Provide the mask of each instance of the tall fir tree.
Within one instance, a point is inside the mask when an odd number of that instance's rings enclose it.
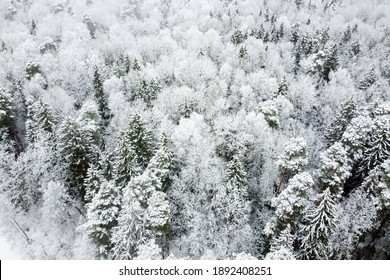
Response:
[[[113,240],[114,245],[113,250],[113,259],[133,259],[137,257],[139,248],[151,240],[162,236],[169,228],[169,204],[165,193],[161,191],[161,184],[160,180],[153,172],[146,170],[143,174],[132,178],[124,192],[122,208],[118,218],[118,226],[114,229]]]
[[[14,110],[12,106],[13,99],[7,89],[0,86],[0,129],[6,132],[7,137],[11,140],[13,140],[12,143],[16,149],[17,155],[24,151],[23,143],[22,142],[17,129],[15,116],[14,115]]]
[[[247,252],[251,252],[254,239],[253,230],[249,224],[251,207],[250,206],[250,201],[248,197],[248,186],[245,178],[246,174],[240,157],[237,153],[228,164],[225,176],[225,184],[219,187],[215,192],[212,202],[211,208],[215,216],[216,224],[220,240],[219,245],[216,250],[221,257],[231,257],[234,253]]]
[[[330,236],[336,226],[336,204],[330,189],[326,188],[322,193],[318,195],[315,201],[314,207],[308,211],[306,217],[305,216],[306,223],[301,230],[302,235],[301,240],[300,254],[302,259],[328,259],[330,254],[328,246]]]
[[[137,164],[136,154],[133,149],[128,142],[125,133],[121,133],[119,141],[119,145],[117,153],[116,166],[116,175],[118,182],[121,186],[125,186],[129,181],[130,183],[131,178],[137,175],[141,172],[140,168]]]
[[[79,196],[83,201],[85,197],[84,179],[86,179],[87,171],[91,164],[96,163],[97,159],[96,150],[97,152],[96,142],[92,137],[90,133],[82,128],[77,121],[67,118],[61,125],[59,131],[59,149],[66,163],[67,168],[69,172],[70,193],[74,196]]]
[[[344,190],[344,185],[346,181],[351,175],[352,166],[352,162],[348,155],[348,153],[344,146],[339,142],[337,142],[320,155],[320,172],[319,177],[320,183],[320,187],[322,190],[329,189],[332,194],[334,198],[340,198]]]
[[[288,92],[288,84],[285,76],[284,76],[278,85],[278,89],[276,93],[277,95],[281,95],[285,96]]]
[[[136,92],[136,97],[139,98],[144,101],[147,106],[149,107],[152,105],[152,101],[156,99],[159,92],[160,92],[161,88],[159,83],[157,80],[153,79],[151,81],[147,81],[143,79],[140,83]]]
[[[104,90],[103,86],[103,82],[100,74],[97,67],[96,66],[94,70],[93,81],[93,86],[95,94],[94,96],[96,101],[98,105],[98,108],[99,114],[101,118],[101,125],[104,129],[105,128],[109,125],[110,120],[112,116],[108,104],[108,99],[107,95]]]
[[[99,259],[109,259],[113,244],[112,241],[112,230],[118,223],[117,219],[118,217],[121,205],[121,198],[119,190],[112,181],[102,181],[99,190],[88,205],[86,229],[90,236],[99,248]]]
[[[271,235],[277,235],[289,225],[291,230],[296,232],[300,223],[302,222],[304,212],[309,204],[308,194],[310,189],[314,184],[312,177],[309,173],[303,172],[296,175],[292,178],[289,181],[286,188],[281,192],[279,196],[273,198],[271,204],[275,211],[275,217],[268,222],[266,234]]]
[[[244,167],[238,154],[237,154],[233,156],[232,160],[228,163],[226,175],[227,179],[227,182],[233,185],[239,185],[239,186],[243,185],[246,181],[246,172]]]
[[[50,109],[48,105],[44,103],[40,100],[37,100],[29,105],[28,108],[27,119],[26,123],[27,137],[27,143],[33,143],[37,137],[37,135],[43,132],[48,133],[53,133],[54,120]]]
[[[152,135],[143,120],[139,114],[134,114],[131,120],[129,127],[125,136],[125,140],[130,148],[131,147],[134,152],[136,156],[136,162],[140,167],[143,171],[147,166],[152,156],[153,156],[154,146],[154,140]]]
[[[383,163],[386,160],[390,158],[390,132],[389,121],[385,122],[380,122],[376,123],[375,129],[373,129],[369,136],[369,139],[365,146],[363,150],[363,155],[360,164],[360,170],[363,174],[367,174],[368,171]]]
[[[368,72],[364,74],[364,75],[359,82],[358,87],[361,90],[366,90],[371,86],[378,80],[378,76],[376,72],[374,67],[372,67]]]
[[[344,132],[351,121],[357,115],[357,111],[356,104],[354,100],[350,99],[342,104],[340,112],[334,116],[331,123],[327,127],[324,135],[327,142],[331,145],[336,142],[341,140]]]
[[[148,166],[149,162],[153,155],[154,147],[154,141],[151,132],[147,129],[146,125],[139,114],[136,114],[132,116],[128,129],[121,133],[117,156],[117,161],[116,168],[118,181],[123,185],[125,185],[135,176],[141,174],[144,169]]]
[[[170,141],[165,132],[163,132],[160,142],[160,146],[150,161],[149,165],[148,165],[147,169],[155,173],[160,179],[162,184],[162,188],[165,193],[167,191],[171,183],[174,166],[174,161],[172,149],[170,147]]]
[[[290,139],[290,141],[286,143],[285,148],[283,154],[279,158],[277,162],[279,167],[280,177],[280,181],[275,191],[277,196],[280,192],[282,187],[283,182],[287,181],[289,177],[294,175],[300,172],[306,166],[308,162],[307,155],[307,144],[306,140],[300,137]]]
[[[13,120],[12,103],[11,97],[9,93],[5,88],[1,87],[0,88],[0,127],[9,129],[13,124]]]
[[[292,260],[296,259],[295,255],[294,254],[294,249],[293,245],[295,239],[293,234],[291,234],[291,228],[289,224],[288,224],[284,230],[280,232],[280,233],[274,241],[272,242],[271,247],[269,252],[264,259],[269,260]]]
[[[87,170],[86,176],[84,180],[85,196],[85,202],[89,203],[93,200],[94,196],[99,192],[100,187],[104,180],[104,177],[101,170],[99,169],[97,165],[91,164]]]

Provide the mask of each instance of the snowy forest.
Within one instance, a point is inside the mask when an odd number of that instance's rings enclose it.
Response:
[[[27,259],[204,259],[304,259],[390,259],[390,0],[380,0],[65,0],[61,2],[46,0],[0,0],[0,233]]]

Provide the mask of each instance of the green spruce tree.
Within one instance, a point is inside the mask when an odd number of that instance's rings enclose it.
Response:
[[[96,101],[98,105],[98,109],[101,120],[101,125],[104,129],[105,128],[109,125],[110,120],[112,116],[108,104],[108,99],[107,95],[104,91],[103,86],[103,82],[97,67],[95,67],[94,71],[93,80],[94,96]]]

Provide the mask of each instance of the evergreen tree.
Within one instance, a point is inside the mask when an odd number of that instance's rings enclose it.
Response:
[[[264,114],[264,117],[268,124],[271,128],[276,129],[278,128],[280,124],[279,117],[279,113],[278,109],[275,104],[274,101],[270,100],[268,100],[261,103],[259,108],[260,112]]]
[[[342,144],[338,142],[335,143],[323,153],[321,154],[320,159],[320,175],[319,173],[320,186],[322,190],[329,189],[333,197],[339,198],[343,192],[344,182],[350,177],[351,173],[351,161],[346,150]]]
[[[246,47],[247,46],[241,46],[241,47],[239,51],[239,58],[242,59],[246,58],[248,54]]]
[[[145,102],[149,107],[151,106],[151,102],[156,99],[159,92],[160,92],[161,88],[159,84],[156,80],[152,80],[149,82],[145,81],[147,80],[142,80],[137,90],[136,96]]]
[[[284,25],[285,24],[281,23],[277,32],[277,35],[278,41],[282,38],[284,37]]]
[[[133,176],[137,175],[141,172],[140,168],[137,164],[136,154],[133,149],[128,142],[125,134],[123,132],[120,137],[119,145],[117,155],[116,166],[117,180],[120,185],[126,185],[130,181]]]
[[[259,28],[259,29],[256,30],[255,34],[254,34],[256,39],[263,39],[265,32],[265,30],[263,24],[261,24]]]
[[[289,224],[288,224],[284,230],[280,232],[280,233],[274,241],[272,242],[270,252],[266,255],[265,259],[268,260],[295,260],[293,244],[295,239],[293,235],[291,233],[291,228]]]
[[[337,68],[339,64],[337,45],[333,43],[327,43],[323,50],[315,54],[314,59],[313,58],[314,63],[312,71],[319,73],[322,78],[328,83],[330,79],[329,75],[331,71],[335,71]]]
[[[185,118],[189,118],[192,112],[192,108],[191,107],[186,100],[183,106],[182,105],[181,115]]]
[[[140,65],[139,64],[137,59],[135,58],[134,58],[131,64],[131,69],[135,71],[140,71],[141,69]]]
[[[99,191],[100,187],[102,184],[104,180],[104,178],[100,169],[98,169],[96,165],[90,165],[90,166],[87,171],[86,177],[84,181],[85,195],[85,201],[88,203],[92,201],[94,197]]]
[[[129,128],[125,136],[127,142],[134,152],[136,156],[136,161],[139,166],[144,170],[149,163],[149,162],[153,154],[154,146],[154,141],[151,133],[146,126],[139,114],[135,114],[132,118],[130,123]]]
[[[96,66],[94,70],[93,81],[93,86],[95,93],[95,99],[98,105],[99,114],[101,118],[101,124],[103,128],[106,128],[108,125],[112,116],[110,110],[108,106],[108,98],[103,88],[103,83],[97,67]]]
[[[30,34],[34,36],[36,35],[36,24],[34,20],[32,20],[30,28]]]
[[[336,204],[330,189],[326,188],[322,193],[318,195],[315,201],[315,206],[309,210],[305,218],[307,224],[302,227],[301,250],[300,254],[303,259],[328,259],[329,257],[330,251],[328,247],[329,239],[336,226]]]
[[[233,33],[230,40],[233,44],[237,45],[243,43],[246,38],[245,34],[240,30],[236,29]]]
[[[139,114],[135,114],[131,119],[128,130],[121,134],[119,146],[118,150],[117,169],[118,181],[125,184],[129,182],[132,177],[141,173],[147,166],[153,154],[154,147],[152,135],[147,128]]]
[[[298,173],[306,166],[308,162],[307,157],[307,143],[305,139],[299,137],[297,138],[292,138],[285,146],[284,153],[279,158],[277,162],[279,169],[281,178],[278,186],[276,190],[276,195],[279,195],[283,182],[290,176],[292,176]]]
[[[246,179],[245,180],[246,173],[244,167],[238,154],[237,154],[233,156],[232,160],[228,163],[226,175],[227,177],[227,182],[233,185],[237,186],[241,186],[245,183]]]
[[[361,45],[359,41],[357,40],[353,42],[350,47],[349,52],[350,56],[353,57],[357,56],[360,53],[361,49]]]
[[[51,133],[53,132],[54,120],[50,109],[48,105],[44,103],[40,100],[34,102],[28,106],[27,120],[26,123],[27,137],[27,141],[30,143],[34,142],[38,134],[43,133],[41,132]]]
[[[154,238],[159,237],[169,229],[169,205],[165,194],[161,190],[161,183],[158,177],[152,172],[148,170],[141,175],[134,177],[127,186],[124,193],[124,198],[121,211],[118,218],[118,226],[114,229],[113,240],[114,245],[113,250],[113,255],[114,259],[133,259],[137,257],[139,248]]]
[[[148,165],[147,169],[153,171],[160,179],[162,184],[162,188],[165,192],[169,188],[172,178],[171,179],[173,167],[173,153],[169,146],[170,146],[170,142],[165,132],[162,135],[160,142],[160,146],[150,161],[149,165]]]
[[[339,113],[334,117],[332,121],[327,127],[325,131],[325,138],[330,145],[341,140],[342,137],[344,132],[351,121],[355,116],[356,118],[356,103],[352,100],[348,100],[341,105],[341,109]]]
[[[273,234],[278,234],[289,225],[291,230],[296,231],[304,213],[304,211],[308,204],[308,195],[309,189],[315,184],[310,174],[306,172],[302,172],[290,179],[287,186],[280,194],[280,195],[272,199],[272,206],[275,210],[275,219],[271,221],[267,226],[267,231]]]
[[[223,247],[218,249],[220,255],[226,257],[230,257],[234,253],[243,252],[241,251],[248,252],[252,250],[251,245],[254,239],[253,232],[249,224],[250,216],[250,202],[248,199],[248,194],[247,183],[245,177],[246,174],[240,159],[237,153],[228,164],[225,176],[226,185],[219,187],[216,191],[212,207],[213,211],[215,214],[216,224],[220,240],[219,245]],[[246,240],[244,243],[242,239]]]
[[[352,31],[350,26],[348,24],[347,30],[343,33],[342,42],[345,44],[349,42],[351,40],[352,36]]]
[[[16,149],[17,153],[19,154],[24,151],[24,148],[18,134],[12,104],[12,98],[8,91],[4,88],[0,86],[0,135],[5,131],[7,132],[9,139],[12,139]]]
[[[291,28],[291,32],[290,41],[295,45],[298,41],[300,37],[300,35],[299,24],[295,23],[296,24],[293,24]]]
[[[377,123],[376,128],[371,131],[368,142],[365,146],[363,150],[363,156],[360,163],[360,172],[366,174],[370,170],[381,164],[386,160],[390,158],[390,129],[388,123]]]
[[[270,41],[270,36],[268,31],[266,31],[263,37],[263,42],[266,43]]]
[[[13,120],[12,105],[11,107],[12,102],[11,97],[6,89],[0,87],[0,128],[10,128],[13,124],[12,125]]]
[[[390,158],[383,163],[381,167],[382,169],[382,177],[383,183],[380,187],[379,189],[381,189],[381,194],[380,198],[382,202],[382,203],[386,209],[390,208]]]
[[[278,86],[277,95],[281,95],[285,96],[288,92],[288,86],[287,81],[285,75],[281,81]]]
[[[79,196],[84,200],[85,193],[84,184],[84,180],[86,177],[89,166],[95,162],[97,158],[96,153],[97,149],[96,144],[90,133],[82,128],[77,122],[67,117],[60,127],[59,138],[59,145],[60,151],[66,163],[69,173],[69,182],[71,185],[70,193],[74,196]]]
[[[366,90],[371,86],[378,80],[378,76],[377,75],[374,67],[372,67],[368,72],[364,74],[364,75],[360,81],[358,87],[361,90]]]
[[[35,61],[29,61],[27,64],[25,69],[26,75],[27,80],[31,80],[36,74],[41,73],[41,69],[39,63]]]
[[[87,232],[97,245],[99,249],[100,254],[99,258],[106,259],[110,256],[110,251],[112,247],[112,230],[118,223],[117,219],[119,212],[121,203],[120,192],[113,182],[103,181],[97,194],[93,197],[91,202],[88,206],[87,218],[88,220],[86,226]]]

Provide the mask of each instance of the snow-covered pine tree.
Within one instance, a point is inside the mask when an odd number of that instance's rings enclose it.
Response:
[[[108,125],[112,116],[108,104],[108,99],[107,95],[104,90],[103,86],[103,82],[100,74],[97,67],[95,67],[93,77],[93,86],[95,94],[94,95],[96,101],[98,105],[98,109],[101,120],[101,126],[105,129]]]
[[[162,252],[161,248],[157,243],[156,245],[156,240],[152,238],[153,239],[148,240],[148,242],[139,246],[138,251],[137,257],[134,259],[139,260],[161,260],[162,258]]]
[[[237,45],[243,43],[243,42],[246,38],[246,36],[241,30],[237,29],[236,29],[231,36],[230,42],[231,41],[233,44]]]
[[[24,149],[18,134],[17,128],[16,127],[15,118],[12,106],[12,98],[8,90],[0,86],[0,130],[6,131],[7,136],[12,139],[18,154],[22,152]]]
[[[157,81],[153,79],[149,82],[143,79],[138,87],[136,94],[137,98],[139,98],[144,101],[146,105],[150,107],[151,106],[151,102],[156,99],[159,92],[160,92],[161,88],[158,82],[159,81]]]
[[[13,117],[11,103],[12,105],[11,97],[6,89],[2,87],[0,87],[0,127],[4,127],[8,128]]]
[[[53,132],[54,120],[50,109],[48,105],[44,103],[40,100],[37,100],[29,105],[28,108],[27,119],[26,123],[27,137],[27,142],[30,143],[34,142],[37,136],[37,134],[44,133],[44,132],[49,133]]]
[[[187,100],[186,100],[182,106],[181,111],[180,113],[182,117],[187,118],[189,118],[193,110]]]
[[[276,196],[280,193],[283,181],[287,181],[288,177],[292,176],[300,172],[306,166],[308,162],[307,155],[307,141],[303,138],[299,137],[297,138],[292,138],[286,143],[285,147],[284,152],[279,158],[277,162],[279,169],[281,179],[278,186],[276,190]]]
[[[170,185],[172,173],[173,167],[174,169],[173,162],[173,153],[170,147],[170,141],[165,132],[163,132],[161,137],[159,149],[156,151],[149,164],[147,168],[156,174],[160,178],[162,185],[162,189],[165,193],[167,191]]]
[[[384,185],[381,192],[381,196],[382,204],[387,208],[389,208],[390,206],[390,159],[388,160],[386,160],[382,165],[383,179]]]
[[[119,143],[117,154],[116,165],[116,175],[118,183],[122,186],[125,186],[129,181],[130,183],[131,178],[139,174],[141,171],[137,164],[136,155],[133,149],[128,142],[125,133],[121,133]]]
[[[373,232],[379,225],[377,221],[380,208],[380,203],[378,198],[369,193],[363,187],[358,187],[357,189],[353,190],[347,198],[343,200],[338,210],[336,226],[330,237],[330,239],[331,259],[351,259],[356,258],[356,254],[359,249],[358,247],[362,236],[369,232]]]
[[[288,92],[288,84],[285,76],[284,75],[281,81],[280,81],[278,85],[278,89],[276,93],[276,95],[281,95],[285,96]]]
[[[337,45],[333,42],[329,42],[325,45],[324,49],[315,54],[313,58],[314,64],[312,70],[320,74],[320,78],[321,77],[327,82],[331,81],[330,80],[330,76],[329,75],[332,70],[334,72],[337,68],[339,64],[338,53]]]
[[[151,133],[144,122],[139,114],[134,114],[130,122],[129,127],[127,131],[124,136],[128,146],[133,150],[136,156],[136,162],[143,171],[148,165],[150,160],[153,155],[154,147],[154,140]]]
[[[292,260],[296,259],[295,255],[294,254],[294,249],[293,245],[295,238],[293,234],[291,234],[291,227],[288,223],[286,227],[283,231],[280,232],[280,233],[274,240],[271,245],[271,248],[269,252],[265,257],[266,260]]]
[[[106,259],[110,257],[110,252],[113,245],[112,236],[112,230],[118,223],[117,219],[118,217],[121,205],[121,196],[119,188],[115,185],[113,181],[102,181],[98,192],[92,199],[91,203],[88,204],[87,218],[87,222],[85,226],[87,231],[90,236],[98,246],[100,255],[97,258]]]
[[[330,188],[326,188],[323,192],[319,194],[315,200],[313,208],[308,211],[305,217],[305,225],[302,226],[301,231],[301,239],[300,256],[304,259],[328,259],[331,251],[328,245],[330,236],[336,226],[336,211],[337,207]]]
[[[247,252],[251,252],[254,239],[252,230],[249,224],[250,216],[250,202],[248,198],[248,191],[245,171],[239,155],[237,153],[228,164],[225,177],[225,185],[219,188],[216,192],[212,208],[215,213],[215,217],[218,228],[221,244],[223,248],[218,250],[223,251],[218,253],[224,257],[231,257],[233,253]]]
[[[341,105],[341,109],[339,113],[333,118],[331,123],[327,127],[324,134],[325,138],[329,145],[331,145],[336,142],[341,140],[344,132],[351,121],[356,115],[356,102],[351,99],[345,102]]]
[[[279,116],[279,112],[277,106],[276,106],[274,101],[270,100],[268,100],[263,102],[262,102],[259,107],[259,111],[264,114],[264,117],[268,124],[271,128],[276,129],[279,127],[280,123]]]
[[[135,176],[141,174],[148,164],[153,155],[154,145],[152,135],[146,126],[139,114],[134,114],[130,122],[129,127],[126,131],[121,133],[117,155],[116,169],[118,182],[124,186]]]
[[[97,165],[93,164],[91,164],[87,170],[86,177],[84,180],[85,196],[85,202],[89,203],[90,202],[92,201],[94,197],[99,191],[104,179],[102,172],[98,167]]]
[[[352,168],[351,166],[352,162],[348,155],[347,151],[344,147],[340,142],[337,142],[320,155],[320,172],[319,177],[320,183],[320,187],[322,190],[329,189],[335,199],[340,198],[344,190],[344,184],[346,180],[350,177]]]
[[[237,154],[233,156],[232,160],[228,162],[226,174],[227,182],[231,184],[231,185],[240,186],[244,185],[246,181],[246,172],[244,167],[238,154]]]
[[[386,160],[390,158],[390,123],[385,121],[386,122],[376,122],[375,129],[373,129],[369,136],[369,139],[365,146],[363,150],[363,155],[360,163],[360,167],[359,171],[365,174],[370,170],[381,164]]]
[[[118,226],[114,228],[113,241],[113,255],[114,259],[134,259],[138,254],[139,246],[146,244],[151,238],[161,237],[162,233],[166,232],[169,227],[169,206],[166,195],[161,189],[161,183],[159,178],[150,170],[146,170],[143,174],[132,178],[125,190],[121,211],[118,218]]]
[[[84,184],[84,180],[86,177],[87,171],[90,165],[96,162],[97,158],[96,153],[97,149],[95,140],[91,136],[91,134],[84,130],[77,121],[73,120],[70,118],[66,118],[61,125],[59,131],[59,149],[64,159],[69,173],[70,193],[73,196],[79,196],[84,200],[85,193]]]
[[[374,67],[372,67],[368,72],[364,74],[364,75],[359,82],[358,87],[361,90],[365,90],[369,88],[371,86],[378,80],[378,76]]]
[[[275,218],[268,222],[266,228],[267,226],[266,234],[276,236],[289,225],[290,227],[290,231],[296,232],[302,220],[302,218],[306,209],[309,204],[308,194],[309,190],[314,184],[312,177],[309,173],[303,172],[296,175],[288,181],[287,187],[281,192],[279,196],[273,198],[271,204],[275,211]]]

